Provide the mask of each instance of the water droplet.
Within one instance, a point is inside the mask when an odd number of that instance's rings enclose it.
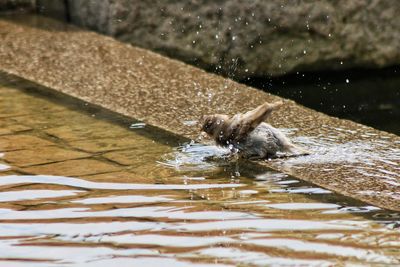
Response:
[[[193,126],[197,124],[199,122],[196,120],[185,120],[187,121],[183,121],[182,123],[187,126]]]
[[[131,129],[138,129],[143,128],[147,125],[144,123],[133,123],[128,127]]]

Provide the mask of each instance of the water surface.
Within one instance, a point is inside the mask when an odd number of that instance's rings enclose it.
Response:
[[[232,266],[240,265],[257,266],[273,265],[294,266],[328,266],[345,264],[364,265],[400,264],[400,234],[398,226],[400,214],[384,210],[350,199],[249,162],[209,159],[224,155],[226,151],[211,145],[199,145],[167,134],[133,120],[119,117],[89,105],[37,91],[33,85],[2,77],[0,88],[0,176],[0,264],[7,266]]]

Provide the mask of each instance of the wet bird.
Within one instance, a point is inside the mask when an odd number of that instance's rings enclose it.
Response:
[[[202,130],[215,140],[218,145],[231,148],[231,150],[236,149],[242,157],[250,159],[263,159],[276,157],[277,152],[285,152],[291,155],[301,155],[310,154],[307,150],[295,145],[280,131],[269,124],[264,122],[272,112],[283,105],[283,101],[271,103],[265,103],[252,110],[245,113],[241,113],[231,116],[220,114],[208,115],[203,118]]]

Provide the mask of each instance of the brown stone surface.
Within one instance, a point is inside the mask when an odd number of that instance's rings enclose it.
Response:
[[[82,152],[64,149],[54,146],[40,147],[40,153],[38,153],[38,149],[32,149],[12,151],[5,153],[4,159],[11,164],[21,167],[55,162],[81,158],[88,157],[90,156],[90,154]]]
[[[0,151],[8,151],[25,149],[29,149],[37,147],[41,147],[46,146],[54,144],[53,143],[35,136],[25,135],[7,135],[5,136],[0,136]]]
[[[65,176],[79,176],[102,173],[111,172],[119,170],[119,168],[111,164],[92,159],[79,159],[77,160],[71,160],[55,163],[48,164],[29,167],[22,169],[26,172],[34,174],[43,174]]]
[[[118,42],[110,38],[46,19],[32,17],[27,25],[28,17],[24,17],[24,22],[15,22],[5,19],[0,20],[0,69],[7,72],[39,83],[54,89],[119,113],[136,118],[163,129],[190,138],[197,137],[199,125],[189,126],[184,122],[199,119],[202,115],[210,113],[227,113],[232,114],[250,109],[266,101],[276,101],[277,97],[214,75],[153,53]],[[378,206],[400,211],[400,137],[345,120],[339,120],[297,105],[289,100],[283,108],[272,116],[270,122],[278,127],[290,129],[295,142],[301,143],[313,152],[311,156],[298,158],[274,160],[262,163],[267,166],[348,196],[360,199]],[[114,145],[102,144],[95,140],[90,145],[77,142],[71,144],[89,151],[104,151],[134,146],[132,142],[119,140]],[[72,165],[85,160],[51,164],[33,168],[37,172],[50,171],[63,175],[69,171]],[[107,163],[103,171],[110,171]],[[82,175],[86,170],[82,167]]]

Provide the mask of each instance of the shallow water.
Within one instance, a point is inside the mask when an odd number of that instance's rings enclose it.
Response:
[[[224,155],[226,151],[213,146],[194,144],[158,131],[150,126],[111,114],[92,106],[37,92],[32,86],[4,78],[0,82],[0,264],[6,266],[171,266],[229,266],[242,265],[327,266],[345,264],[363,265],[380,264],[398,264],[400,260],[400,232],[398,228],[400,214],[380,209],[339,195],[248,162],[216,160],[216,156]],[[291,165],[296,165],[296,159],[289,159]]]

